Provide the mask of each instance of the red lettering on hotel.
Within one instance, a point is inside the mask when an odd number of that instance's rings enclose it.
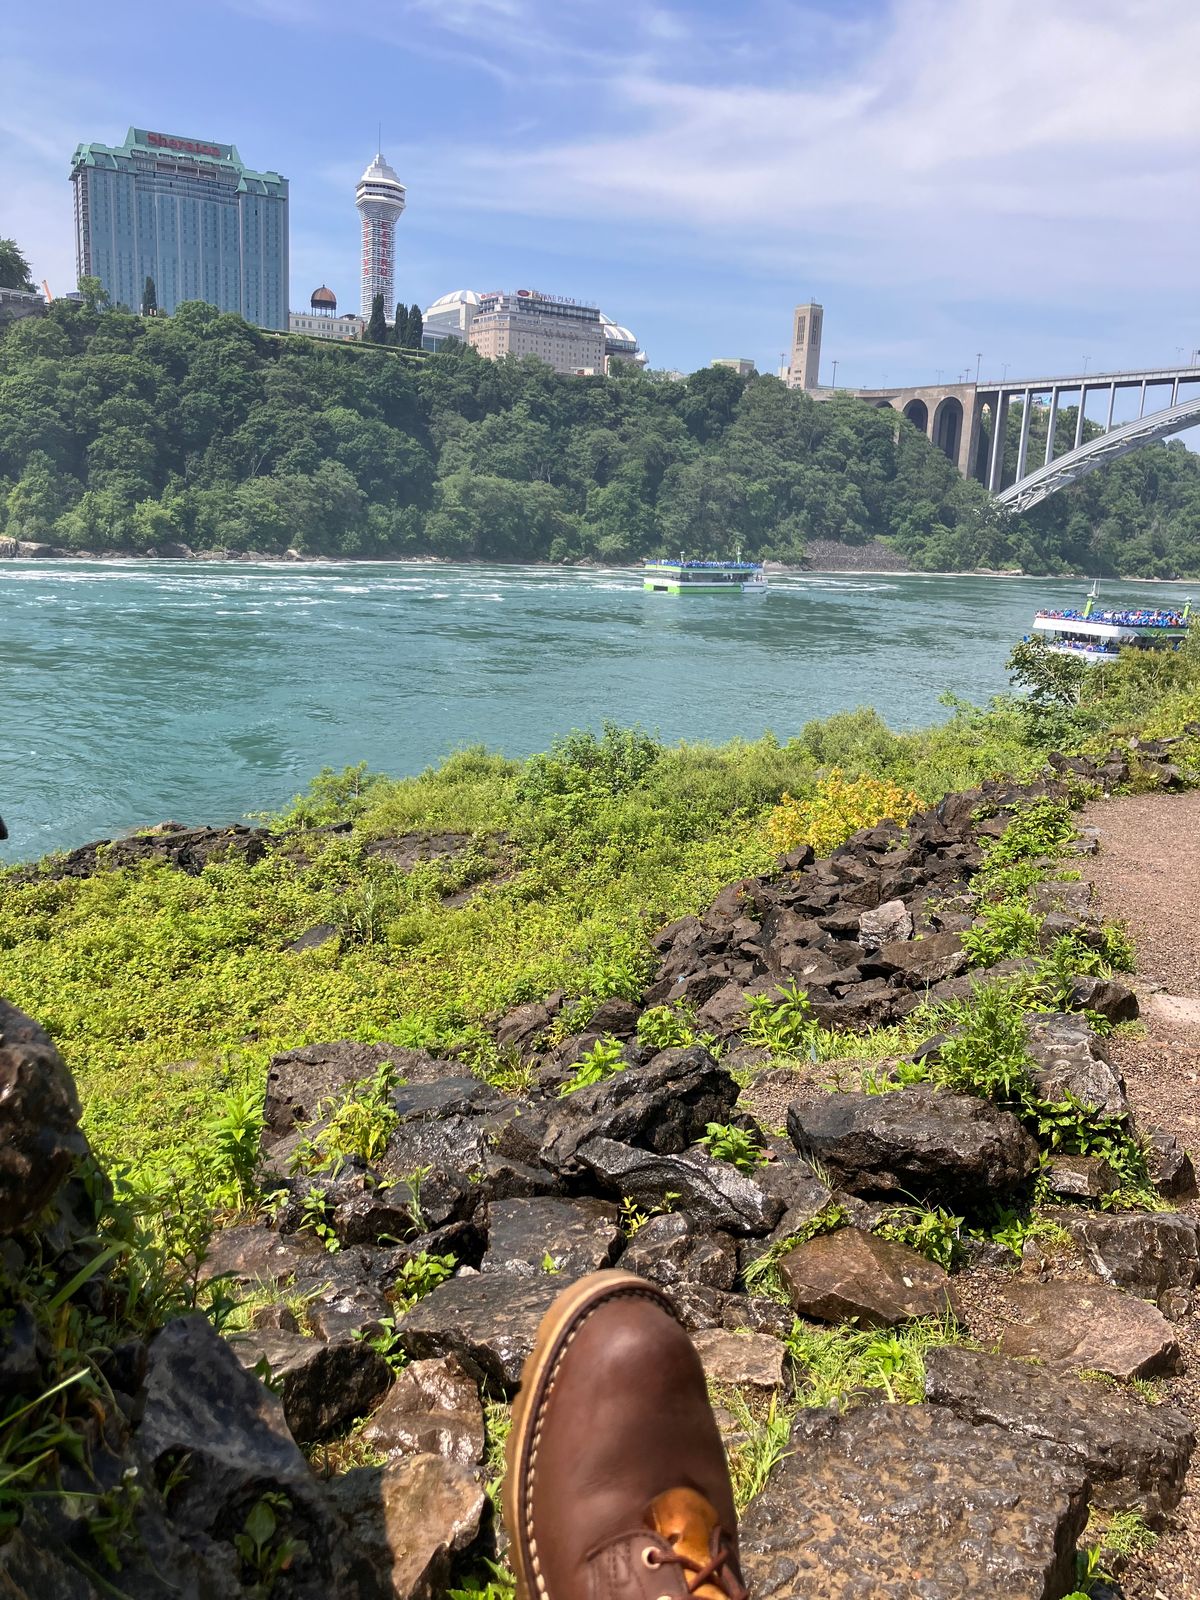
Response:
[[[153,132],[149,132],[146,137],[148,144],[155,147],[220,158],[222,153],[221,147],[189,140],[180,139]]]

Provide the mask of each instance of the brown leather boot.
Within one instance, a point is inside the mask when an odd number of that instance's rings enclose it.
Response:
[[[535,1347],[524,1369],[507,1448],[504,1510],[520,1600],[671,1600],[690,1595],[706,1600],[747,1600],[738,1565],[736,1518],[724,1451],[711,1410],[701,1363],[664,1290],[629,1273],[605,1270],[581,1279],[561,1294],[543,1319]]]

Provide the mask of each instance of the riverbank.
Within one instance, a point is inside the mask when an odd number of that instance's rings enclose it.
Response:
[[[315,555],[289,549],[282,554],[222,549],[194,551],[185,546],[166,546],[141,552],[72,550],[36,542],[0,539],[0,560],[63,560],[111,563],[155,561],[210,564],[229,563],[271,566],[361,566],[367,568],[394,565],[468,568],[480,565],[480,561],[434,555],[359,557]],[[860,546],[826,541],[811,541],[806,560],[799,565],[770,560],[764,562],[768,574],[800,576],[804,575],[960,577],[1012,578],[1040,575],[1016,567],[933,570],[913,567],[902,555],[879,539]],[[592,558],[559,562],[521,561],[508,563],[492,558],[485,565],[550,570],[586,570],[640,573],[640,566],[608,566]],[[1170,578],[1149,578],[1127,575],[1111,576],[1109,582],[1151,584],[1194,581],[1200,574],[1183,574]],[[1091,581],[1096,575],[1091,571],[1046,576]]]

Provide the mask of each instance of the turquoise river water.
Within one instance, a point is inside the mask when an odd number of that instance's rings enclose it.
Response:
[[[0,563],[0,811],[11,833],[0,859],[20,860],[171,817],[185,823],[230,821],[286,802],[319,768],[367,761],[372,768],[407,775],[472,742],[518,756],[545,748],[558,733],[611,720],[639,724],[669,741],[793,734],[807,719],[870,703],[896,728],[946,716],[938,697],[946,689],[979,701],[1006,687],[1004,662],[1038,605],[1078,603],[1085,587],[1080,581],[872,575],[776,577],[762,600],[647,595],[634,572],[419,564],[252,565],[57,561]],[[1105,603],[1178,604],[1186,586],[1111,584],[1102,591]]]

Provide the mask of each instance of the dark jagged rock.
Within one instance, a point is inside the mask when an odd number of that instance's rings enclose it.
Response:
[[[528,1276],[541,1275],[550,1270],[574,1277],[612,1265],[624,1238],[615,1206],[597,1199],[542,1198],[498,1201],[489,1207],[488,1223],[489,1243],[480,1265],[481,1273],[512,1273]]]
[[[428,1121],[450,1116],[466,1117],[498,1111],[508,1104],[501,1093],[483,1080],[468,1076],[449,1073],[435,1081],[405,1081],[393,1091],[389,1102],[402,1123]]]
[[[990,1423],[1027,1438],[1046,1440],[1078,1459],[1090,1479],[1093,1502],[1104,1509],[1134,1511],[1150,1521],[1158,1521],[1179,1502],[1196,1435],[1185,1415],[1170,1405],[1153,1406],[1110,1385],[1051,1373],[1028,1363],[981,1351],[945,1347],[932,1349],[925,1356],[926,1398],[971,1423]]]
[[[1157,1129],[1150,1135],[1147,1159],[1150,1180],[1159,1193],[1171,1199],[1180,1200],[1196,1197],[1197,1192],[1196,1172],[1190,1155],[1175,1135]]]
[[[632,1002],[613,996],[600,1002],[589,1020],[589,1030],[603,1036],[629,1038],[635,1032],[640,1014],[640,1007]]]
[[[969,959],[958,933],[935,933],[924,938],[887,943],[863,957],[862,970],[865,976],[895,976],[911,987],[928,986],[955,977],[966,969]]]
[[[356,1547],[361,1550],[374,1576],[379,1600],[429,1600],[445,1593],[455,1557],[471,1547],[479,1533],[486,1497],[476,1477],[463,1466],[435,1455],[416,1455],[378,1467],[358,1467],[332,1480],[327,1492],[332,1506],[347,1525]]]
[[[185,1537],[222,1539],[241,1529],[248,1508],[266,1491],[285,1494],[309,1548],[315,1574],[327,1581],[316,1593],[340,1593],[329,1580],[346,1559],[336,1548],[340,1541],[336,1526],[326,1511],[310,1469],[288,1429],[280,1401],[239,1364],[236,1354],[203,1316],[195,1315],[169,1323],[151,1343],[142,1414],[134,1436],[134,1447],[148,1481],[161,1486],[183,1459],[188,1470],[178,1477],[170,1497],[170,1520]]]
[[[1094,1011],[1113,1024],[1136,1020],[1139,1014],[1139,1003],[1135,992],[1126,985],[1115,980],[1087,975],[1073,977],[1068,987],[1066,1004],[1074,1011]]]
[[[543,1047],[548,1033],[563,1004],[565,998],[560,992],[541,1002],[531,1002],[517,1007],[505,1015],[496,1026],[495,1033],[496,1042],[500,1047],[517,1051],[521,1055],[535,1054]]]
[[[650,1217],[635,1233],[621,1256],[620,1267],[670,1288],[691,1285],[727,1291],[733,1288],[738,1268],[737,1250],[730,1236],[696,1224],[680,1212]]]
[[[582,1143],[599,1138],[643,1147],[666,1155],[683,1151],[703,1134],[708,1121],[728,1121],[740,1093],[733,1077],[701,1046],[664,1050],[645,1065],[626,1069],[595,1085],[578,1090],[562,1100],[549,1119],[541,1156],[544,1163],[563,1173],[577,1166],[577,1150]]]
[[[264,1224],[248,1224],[219,1229],[214,1235],[199,1272],[202,1281],[221,1276],[236,1285],[259,1284],[269,1286],[286,1282],[302,1270],[306,1263],[315,1260],[322,1264],[328,1259],[318,1240],[312,1234],[297,1234],[284,1238]]]
[[[367,1340],[346,1339],[331,1343],[285,1331],[255,1330],[231,1340],[231,1350],[249,1373],[265,1360],[272,1382],[278,1385],[287,1424],[295,1438],[306,1443],[330,1439],[349,1426],[355,1418],[367,1414],[392,1381],[388,1366]]]
[[[627,1197],[646,1211],[664,1205],[681,1210],[696,1222],[737,1234],[760,1234],[769,1232],[781,1216],[784,1206],[755,1179],[726,1162],[713,1159],[698,1149],[666,1156],[604,1138],[592,1138],[578,1148],[575,1158],[597,1186],[614,1197]]]
[[[1164,1297],[1173,1290],[1188,1295],[1200,1280],[1200,1220],[1177,1213],[1157,1212],[1148,1214],[1081,1213],[1063,1219],[1070,1233],[1082,1245],[1096,1273],[1105,1281],[1165,1308]]]
[[[1017,1279],[1004,1289],[1018,1320],[1003,1330],[999,1347],[1007,1355],[1036,1359],[1054,1370],[1095,1370],[1124,1381],[1137,1377],[1154,1377],[1176,1371],[1181,1351],[1170,1324],[1155,1307],[1104,1283]]]
[[[368,1174],[354,1174],[332,1186],[329,1222],[340,1243],[372,1246],[409,1237],[414,1227],[411,1199],[403,1186],[381,1185]]]
[[[1075,1546],[1087,1520],[1087,1478],[1082,1468],[1048,1444],[1016,1438],[997,1427],[969,1425],[940,1407],[889,1405],[862,1407],[840,1417],[829,1411],[803,1411],[792,1429],[790,1449],[742,1518],[740,1541],[744,1573],[753,1594],[763,1600],[813,1595],[825,1600],[860,1600],[885,1595],[891,1600],[960,1600],[969,1595],[1003,1596],[1010,1600],[1051,1600],[1073,1588]]]
[[[185,828],[176,823],[165,823],[153,831],[124,838],[98,840],[57,857],[52,856],[35,865],[14,870],[14,882],[88,878],[100,872],[136,866],[149,862],[163,862],[195,877],[213,862],[236,859],[252,866],[265,857],[273,840],[269,830],[242,826]]]
[[[555,1297],[570,1281],[565,1275],[543,1274],[533,1278],[509,1273],[459,1275],[438,1286],[405,1314],[396,1327],[401,1348],[412,1358],[425,1359],[454,1353],[467,1365],[510,1394],[520,1381],[522,1364],[532,1350],[538,1324]]]
[[[880,947],[912,938],[914,925],[912,915],[907,905],[900,899],[891,899],[872,910],[864,911],[859,918],[858,931],[858,940],[867,951],[877,951]]]
[[[1126,1119],[1131,1115],[1123,1079],[1109,1059],[1103,1043],[1083,1017],[1069,1013],[1046,1015],[1031,1013],[1027,1021],[1028,1049],[1034,1063],[1033,1077],[1041,1095],[1048,1100],[1061,1100],[1071,1096],[1087,1107]]]
[[[870,1234],[856,1227],[845,1227],[803,1242],[780,1258],[777,1267],[794,1309],[803,1316],[827,1323],[854,1322],[861,1327],[892,1327],[915,1318],[954,1314],[949,1278],[941,1268],[900,1243]]]
[[[455,1355],[412,1363],[403,1368],[362,1431],[362,1439],[389,1458],[418,1454],[436,1455],[470,1468],[482,1461],[485,1447],[484,1417],[477,1381]]]
[[[723,1329],[713,1329],[695,1333],[693,1342],[710,1382],[773,1393],[783,1388],[785,1347],[779,1340],[767,1334]]]
[[[417,1210],[428,1228],[468,1217],[483,1197],[476,1183],[471,1180],[483,1171],[490,1152],[485,1125],[480,1118],[449,1116],[433,1121],[405,1123],[393,1131],[378,1165],[382,1175],[392,1183],[407,1187],[417,1186]]]
[[[382,1289],[372,1284],[339,1282],[331,1278],[309,1290],[304,1312],[306,1322],[320,1339],[330,1343],[374,1336],[380,1332],[384,1321],[390,1315],[391,1307]]]
[[[339,938],[339,930],[333,924],[323,923],[312,926],[286,945],[285,949],[293,954],[319,948]]]
[[[1047,1182],[1050,1193],[1063,1198],[1077,1198],[1097,1200],[1119,1188],[1119,1179],[1106,1160],[1096,1157],[1055,1155],[1047,1166]]]
[[[417,831],[408,834],[371,840],[365,847],[366,854],[382,861],[402,872],[408,872],[421,863],[452,861],[470,850],[475,842],[474,837],[466,833]]]
[[[0,999],[0,1235],[15,1233],[27,1225],[49,1202],[77,1161],[87,1154],[88,1144],[78,1125],[80,1106],[73,1077],[46,1033],[34,1021]]]
[[[36,1321],[29,1304],[19,1303],[0,1312],[0,1399],[6,1402],[16,1397],[38,1392],[40,1386],[40,1365]],[[11,1408],[5,1403],[5,1413]]]
[[[370,1081],[384,1064],[393,1065],[400,1076],[410,1082],[435,1080],[447,1075],[447,1064],[414,1050],[386,1044],[363,1044],[351,1040],[306,1046],[274,1056],[269,1065],[266,1088],[263,1143],[265,1148],[293,1133],[298,1126],[315,1122],[322,1101],[344,1098],[357,1084]]]
[[[919,1085],[879,1095],[833,1092],[811,1103],[793,1102],[788,1111],[788,1134],[800,1154],[815,1156],[838,1184],[856,1194],[881,1196],[903,1194],[922,1199],[933,1196],[967,1204],[1013,1188],[1037,1170],[1038,1147],[1012,1115],[983,1099]]]

